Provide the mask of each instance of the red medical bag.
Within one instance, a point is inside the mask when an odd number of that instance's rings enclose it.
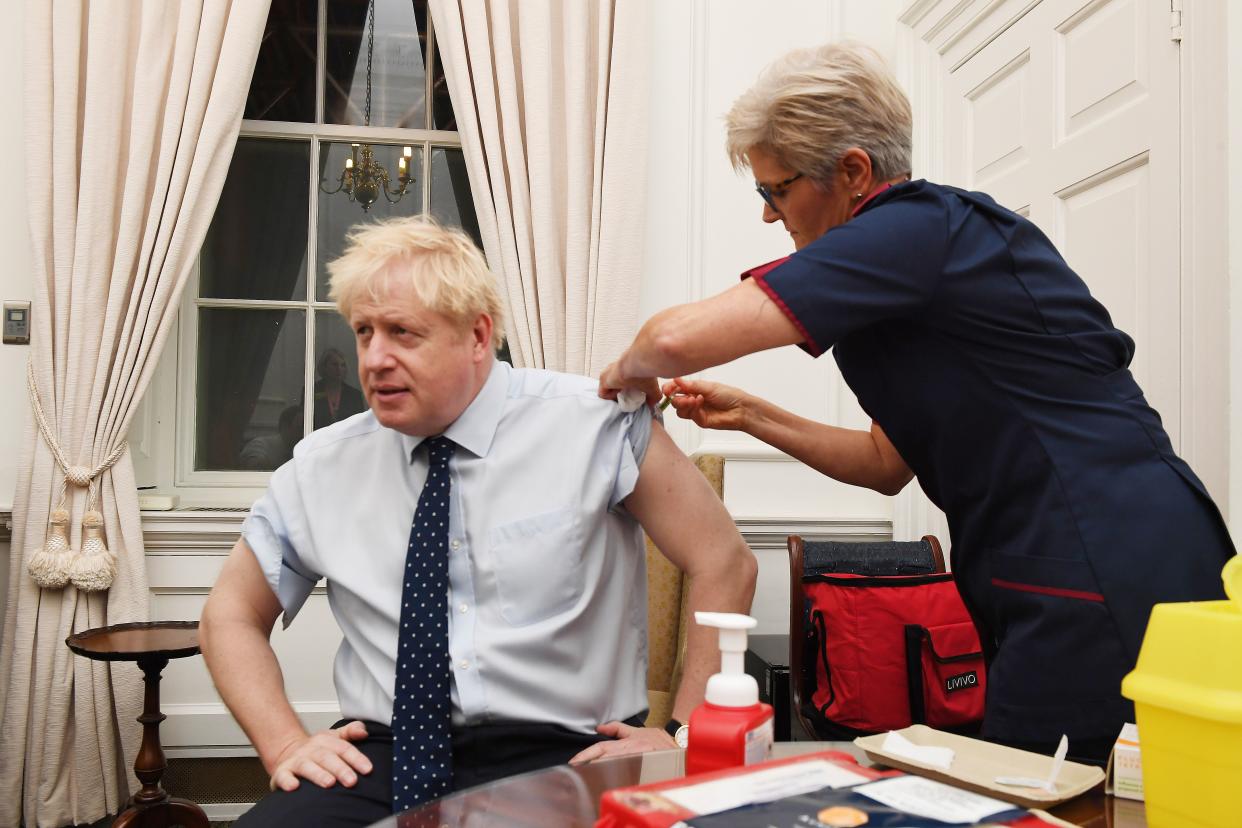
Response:
[[[860,572],[824,571],[841,566],[816,566],[811,542],[807,544],[807,557],[801,580],[803,601],[802,682],[803,713],[821,738],[846,738],[922,724],[941,729],[972,733],[982,721],[986,688],[985,662],[976,629],[958,593],[951,573],[872,575],[867,564],[852,567]]]

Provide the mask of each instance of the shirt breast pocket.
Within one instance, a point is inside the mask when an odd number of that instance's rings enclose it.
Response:
[[[505,621],[514,626],[525,626],[551,617],[571,607],[583,593],[581,530],[576,510],[570,506],[492,528],[489,537],[489,552],[496,579],[500,612]]]

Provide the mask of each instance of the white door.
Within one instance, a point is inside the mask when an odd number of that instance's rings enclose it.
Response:
[[[1031,218],[1054,243],[1111,314],[1115,325],[1136,339],[1136,353],[1132,368],[1151,405],[1159,412],[1176,450],[1181,441],[1182,413],[1180,366],[1182,335],[1180,248],[1180,54],[1170,28],[1169,0],[1044,0],[988,42],[957,45],[958,64],[944,63],[945,182],[989,193],[1002,204]]]

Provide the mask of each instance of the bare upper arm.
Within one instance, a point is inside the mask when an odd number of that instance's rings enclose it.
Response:
[[[690,575],[707,567],[717,568],[727,563],[730,555],[748,555],[749,551],[720,499],[690,459],[675,445],[661,424],[654,422],[650,442],[641,466],[638,482],[624,503],[628,511],[635,517],[658,548],[679,568]]]
[[[875,443],[877,451],[884,474],[887,494],[896,494],[914,477],[913,472],[877,422],[873,421],[871,428],[871,436]]]
[[[202,624],[209,628],[222,623],[237,622],[255,625],[269,634],[282,609],[278,599],[272,590],[253,552],[244,539],[238,540],[228,557],[212,589],[202,615]]]

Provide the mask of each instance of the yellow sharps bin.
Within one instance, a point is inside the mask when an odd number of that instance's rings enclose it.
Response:
[[[1168,603],[1154,606],[1135,670],[1122,681],[1122,694],[1134,701],[1140,740],[1147,822],[1150,828],[1240,828],[1242,824],[1242,558],[1235,556],[1226,566],[1223,574],[1229,601]]]

